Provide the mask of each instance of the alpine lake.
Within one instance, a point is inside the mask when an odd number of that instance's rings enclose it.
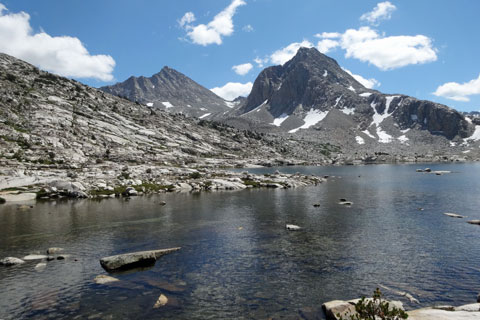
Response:
[[[325,167],[293,167],[242,169],[253,173],[296,172],[330,177],[318,186],[290,189],[251,189],[227,192],[173,193],[138,197],[95,200],[34,201],[31,208],[12,203],[0,205],[0,257],[22,257],[33,253],[44,254],[49,247],[63,247],[66,259],[49,261],[44,268],[34,268],[41,260],[28,261],[22,265],[0,268],[0,319],[49,319],[53,318],[88,319],[324,319],[321,304],[330,300],[346,300],[371,295],[378,286],[388,299],[402,300],[407,310],[439,304],[458,305],[474,302],[480,289],[480,226],[468,224],[467,220],[480,219],[480,163],[432,164]],[[122,253],[166,248],[181,247],[179,251],[163,256],[152,267],[110,274],[121,281],[98,285],[92,280],[99,275],[107,275],[100,265],[99,258]],[[398,295],[395,291],[406,291],[419,300],[419,305]],[[416,168],[452,171],[446,174],[417,173]],[[153,307],[161,294],[168,298],[168,303],[158,308]],[[300,231],[286,231],[286,223],[302,227]],[[450,212],[467,217],[459,220],[443,214]],[[352,202],[350,206],[339,204],[341,197]]]

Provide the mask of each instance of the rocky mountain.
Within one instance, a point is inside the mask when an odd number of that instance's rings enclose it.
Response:
[[[359,83],[334,60],[322,54],[314,48],[301,48],[293,58],[283,65],[269,67],[262,71],[254,83],[252,90],[245,103],[230,113],[222,121],[239,128],[275,133],[285,136],[293,135],[305,141],[324,141],[360,153],[366,154],[370,151],[393,153],[414,153],[444,152],[458,146],[475,148],[480,137],[480,128],[462,114],[446,106],[432,102],[420,100],[401,94],[383,94],[375,90],[368,89]]]
[[[0,53],[0,168],[7,171],[17,167],[27,170],[82,168],[101,166],[118,166],[138,164],[160,165],[172,167],[187,166],[191,167],[242,166],[266,161],[284,163],[297,159],[293,152],[284,150],[281,141],[266,138],[254,132],[242,131],[220,124],[187,117],[181,114],[172,114],[123,99],[77,82],[42,71],[27,63],[7,55]]]
[[[221,114],[230,110],[235,105],[230,102],[226,101],[212,92],[181,73],[169,67],[164,67],[160,72],[150,77],[130,77],[126,81],[109,86],[101,87],[100,90],[117,96],[124,97],[134,102],[138,102],[151,108],[164,110],[173,113],[182,113],[186,115],[203,119],[207,119],[217,114]]]

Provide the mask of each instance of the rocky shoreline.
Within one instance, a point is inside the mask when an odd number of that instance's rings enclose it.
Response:
[[[248,173],[248,171],[238,172],[229,171],[222,169],[197,169],[177,167],[138,165],[132,166],[106,165],[76,170],[62,169],[33,171],[25,170],[4,170],[0,176],[0,198],[7,202],[15,202],[35,200],[43,200],[67,198],[91,198],[128,197],[149,194],[172,192],[212,191],[223,190],[240,190],[250,188],[281,188],[285,189],[319,184],[326,181],[327,177],[322,177],[299,174],[285,174],[277,171],[273,174],[267,174],[261,175]]]

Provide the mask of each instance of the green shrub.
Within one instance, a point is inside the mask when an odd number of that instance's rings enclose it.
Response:
[[[408,315],[404,310],[398,309],[394,307],[390,307],[390,304],[382,299],[382,294],[378,288],[373,292],[373,299],[367,299],[363,296],[361,299],[355,306],[356,314],[352,315],[348,318],[344,318],[339,314],[337,314],[337,318],[341,320],[374,320],[378,319],[387,320],[394,320],[407,319]]]

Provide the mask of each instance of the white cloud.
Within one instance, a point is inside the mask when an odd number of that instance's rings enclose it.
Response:
[[[301,41],[303,42],[298,42],[292,43],[289,45],[281,49],[274,52],[270,57],[270,61],[275,64],[280,64],[282,65],[289,60],[294,57],[297,52],[301,47],[305,47],[309,48],[313,47],[313,44],[306,40]]]
[[[104,81],[110,81],[114,79],[112,73],[115,65],[115,61],[111,56],[105,55],[90,55],[87,50],[78,38],[66,36],[55,37],[43,32],[33,33],[30,23],[30,17],[26,12],[14,13],[5,13],[6,7],[0,3],[0,51],[31,63],[41,68],[63,76],[82,78],[95,78]]]
[[[392,13],[396,10],[396,6],[389,2],[390,1],[386,1],[384,2],[378,3],[373,10],[373,11],[363,14],[360,18],[360,20],[365,21],[373,25],[378,25],[380,20],[389,20],[391,17]]]
[[[444,97],[452,100],[468,102],[470,100],[469,95],[476,95],[480,94],[480,74],[479,77],[468,82],[462,84],[454,82],[449,82],[442,85],[438,87],[436,91],[433,94],[437,96]]]
[[[244,64],[236,65],[231,68],[239,75],[246,75],[253,67],[254,66],[250,63],[246,63]]]
[[[348,29],[341,37],[340,45],[346,51],[345,58],[355,58],[361,61],[370,63],[383,70],[389,70],[398,68],[413,64],[421,64],[437,60],[436,50],[432,45],[432,40],[424,35],[408,36],[388,36],[390,37],[381,36],[374,30],[368,27],[362,27],[359,29]]]
[[[263,68],[265,64],[269,62],[269,58],[268,57],[261,59],[263,58],[256,57],[253,61],[256,63],[259,68]]]
[[[229,82],[222,87],[216,87],[211,89],[214,93],[226,100],[231,101],[238,97],[239,96],[248,96],[248,95],[251,91],[253,84],[252,82],[248,82],[244,84],[240,83]]]
[[[194,26],[189,23],[184,24],[187,31],[187,35],[193,43],[205,46],[216,43],[218,45],[222,44],[222,37],[230,36],[234,30],[233,20],[232,20],[237,8],[247,3],[243,0],[233,0],[231,4],[226,8],[215,16],[214,19],[207,24],[201,24]]]
[[[180,27],[184,28],[183,27],[195,21],[196,20],[195,15],[191,12],[187,12],[178,22],[180,26]]]
[[[317,48],[320,52],[325,54],[329,52],[330,50],[339,46],[339,42],[338,41],[326,38],[322,40],[317,43]]]
[[[254,29],[249,23],[247,26],[246,24],[243,28],[242,27],[243,31],[248,32],[253,32],[254,30]]]
[[[349,70],[342,67],[343,70],[349,74],[356,80],[360,83],[365,87],[369,89],[372,89],[376,87],[378,87],[382,84],[379,81],[373,78],[368,79],[361,76],[362,75],[354,74]]]
[[[322,32],[324,33],[319,33],[315,35],[314,36],[318,38],[326,39],[330,39],[339,38],[341,35],[341,33],[335,32]]]

